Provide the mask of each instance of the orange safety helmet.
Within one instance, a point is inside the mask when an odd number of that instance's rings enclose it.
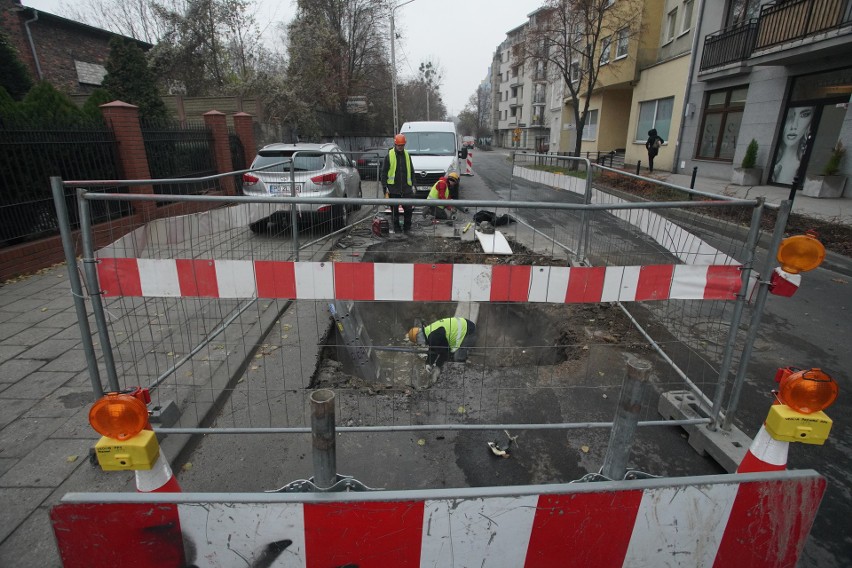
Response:
[[[394,138],[394,145],[404,145],[406,144],[406,140],[405,136],[401,134],[397,134]]]

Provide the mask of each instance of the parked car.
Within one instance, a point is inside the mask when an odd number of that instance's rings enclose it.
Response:
[[[329,143],[321,144],[298,143],[294,144],[275,143],[263,147],[254,159],[250,169],[260,168],[281,162],[285,164],[264,170],[243,174],[243,194],[251,196],[291,196],[294,181],[296,195],[304,197],[362,197],[361,179],[353,161],[348,158],[337,145]],[[350,211],[359,209],[359,206],[308,204],[298,204],[297,208],[301,221],[307,220],[314,224],[330,221],[333,228],[342,228],[347,222]],[[290,207],[285,205],[269,217],[250,223],[250,229],[257,233],[267,230],[270,223],[282,226],[289,225]],[[293,164],[293,181],[290,174],[290,159]]]
[[[462,139],[462,145],[464,148],[473,149],[475,146],[475,138],[472,136],[463,136]]]
[[[384,157],[388,152],[390,148],[374,147],[363,149],[365,150],[355,156],[357,167],[362,180],[378,180],[378,171]]]

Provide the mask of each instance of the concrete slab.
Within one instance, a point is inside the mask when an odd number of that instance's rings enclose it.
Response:
[[[731,431],[724,431],[720,428],[714,431],[709,429],[706,424],[683,427],[689,437],[689,443],[701,456],[710,456],[729,473],[735,472],[753,441],[739,429],[732,426]],[[671,420],[705,418],[709,416],[702,411],[694,394],[689,391],[672,391],[661,394],[658,405],[658,410],[664,418]]]
[[[484,252],[490,254],[508,255],[512,254],[512,250],[508,242],[503,234],[496,230],[493,234],[487,234],[480,231],[475,231],[475,235],[477,239],[480,242]]]

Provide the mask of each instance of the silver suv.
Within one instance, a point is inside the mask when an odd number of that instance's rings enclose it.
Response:
[[[254,171],[243,175],[243,194],[250,196],[275,196],[290,197],[295,182],[295,196],[310,197],[362,197],[361,179],[355,165],[337,145],[331,143],[319,144],[298,143],[294,144],[275,143],[263,147],[257,154],[250,169],[254,169],[278,163],[285,162],[266,170]],[[350,211],[359,209],[359,206],[308,204],[296,204],[301,221],[307,220],[313,223],[322,223],[330,221],[333,228],[340,228],[346,225]],[[282,205],[280,209],[267,218],[253,222],[249,226],[252,231],[258,233],[266,230],[270,222],[279,225],[288,225],[290,217],[290,205]],[[292,181],[290,174],[290,163],[292,159],[294,172]]]

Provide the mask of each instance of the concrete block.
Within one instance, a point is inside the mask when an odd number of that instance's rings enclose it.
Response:
[[[152,407],[149,419],[152,425],[155,424],[161,427],[167,428],[173,426],[177,421],[180,415],[177,405],[172,401],[170,400],[158,405]]]
[[[725,431],[720,428],[711,431],[707,424],[684,426],[690,446],[700,455],[709,456],[729,473],[735,472],[751,444],[752,440],[736,427],[732,426],[730,431]],[[710,416],[699,406],[697,397],[691,391],[671,391],[662,394],[659,401],[658,408],[660,415],[669,420],[676,420],[706,418]]]

